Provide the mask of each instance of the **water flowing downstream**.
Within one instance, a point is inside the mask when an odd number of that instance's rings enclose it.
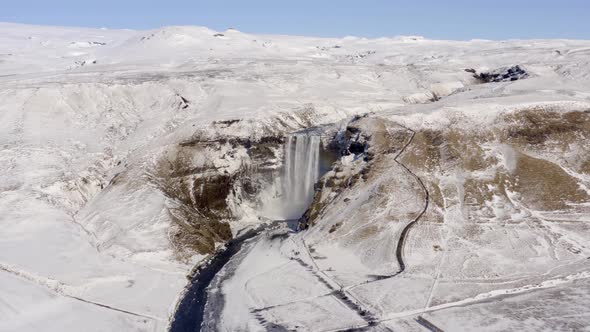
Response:
[[[285,144],[285,168],[283,186],[284,213],[288,219],[299,218],[312,201],[314,193],[314,184],[318,181],[320,172],[320,136],[304,133],[298,133],[287,136]]]

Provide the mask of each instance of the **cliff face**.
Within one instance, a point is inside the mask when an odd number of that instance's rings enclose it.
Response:
[[[282,136],[265,136],[256,141],[232,137],[226,137],[203,140],[194,140],[170,147],[157,162],[154,166],[151,181],[163,192],[167,199],[166,205],[171,221],[171,241],[180,254],[192,255],[194,251],[201,254],[210,254],[219,245],[232,238],[230,222],[238,220],[246,214],[246,208],[261,208],[262,204],[259,200],[259,194],[273,184],[273,178],[277,176],[282,154]]]

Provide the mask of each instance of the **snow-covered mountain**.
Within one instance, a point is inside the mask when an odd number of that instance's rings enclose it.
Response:
[[[248,242],[210,286],[212,296],[205,311],[210,330],[243,331],[286,330],[331,331],[355,328],[415,331],[438,328],[447,331],[554,330],[589,330],[590,324],[585,310],[590,304],[590,40],[439,41],[416,37],[370,39],[351,37],[337,39],[247,34],[232,29],[221,32],[199,27],[169,27],[146,31],[45,27],[0,22],[0,331],[162,331],[168,329],[191,270],[234,237],[279,217],[286,208],[284,170],[288,134],[311,128],[320,131],[322,149],[339,157],[315,185],[313,201],[300,222],[303,231],[294,234],[273,226]]]

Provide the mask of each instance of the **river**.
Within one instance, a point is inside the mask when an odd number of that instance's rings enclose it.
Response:
[[[297,226],[297,220],[290,220],[286,221],[277,221],[272,224],[262,225],[255,229],[252,229],[241,235],[231,240],[225,245],[225,249],[218,252],[210,259],[208,263],[201,265],[193,275],[187,290],[177,308],[170,326],[170,332],[196,332],[201,330],[205,316],[205,310],[207,302],[209,296],[208,287],[215,277],[234,256],[239,253],[245,243],[249,240],[255,237],[270,226],[285,222],[290,229],[295,230]],[[218,311],[224,308],[217,308]]]

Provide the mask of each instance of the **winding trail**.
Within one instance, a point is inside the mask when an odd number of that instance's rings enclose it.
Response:
[[[422,217],[426,212],[429,206],[430,194],[421,178],[419,177],[413,172],[404,164],[398,160],[400,156],[404,153],[407,148],[413,141],[417,132],[400,124],[397,124],[411,133],[411,137],[394,158],[395,162],[406,170],[411,176],[415,178],[423,190],[425,194],[425,200],[423,208],[414,220],[413,220],[404,227],[402,231],[396,247],[396,258],[398,262],[400,268],[398,272],[388,277],[390,278],[397,275],[405,271],[406,265],[403,259],[403,251],[406,239],[410,230]]]
[[[410,138],[398,152],[392,160],[399,165],[415,179],[425,193],[424,206],[415,218],[411,221],[403,228],[396,246],[396,258],[399,268],[399,270],[391,275],[379,276],[374,280],[370,280],[354,285],[348,286],[347,289],[352,289],[358,286],[367,284],[376,281],[392,278],[404,272],[406,268],[406,263],[404,260],[403,253],[406,240],[411,229],[423,216],[426,212],[429,206],[430,200],[430,194],[421,178],[415,174],[412,170],[400,161],[399,158],[407,149],[412,143],[415,137],[416,133],[415,131],[403,125],[396,123],[399,126],[411,133]],[[387,128],[388,134],[389,132],[389,128]]]

